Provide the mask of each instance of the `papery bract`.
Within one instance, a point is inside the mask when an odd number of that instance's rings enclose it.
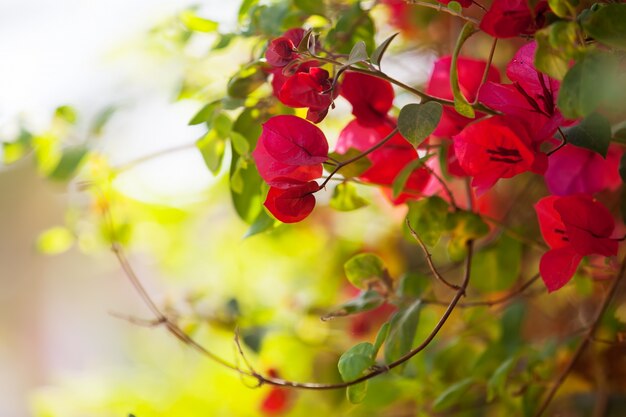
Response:
[[[417,152],[400,134],[395,134],[385,145],[366,156],[373,164],[358,177],[363,180],[371,183],[390,186],[403,168],[418,157]],[[353,120],[340,133],[336,148],[337,153],[344,153],[351,148],[364,151],[381,142],[393,129],[386,125],[380,125],[373,127],[365,126],[358,120]],[[430,180],[430,174],[426,168],[418,168],[409,176],[405,188],[405,192],[414,196],[418,196]],[[395,202],[400,203],[402,199]]]
[[[267,62],[272,66],[281,68],[300,56],[296,50],[305,33],[304,29],[296,28],[287,30],[283,36],[271,40],[265,54]]]
[[[457,63],[459,86],[465,97],[471,102],[475,99],[480,87],[487,62],[470,58],[459,57]],[[454,99],[450,84],[451,56],[446,56],[435,61],[432,73],[426,88],[426,93],[435,97],[450,100]],[[438,125],[433,134],[440,137],[450,137],[458,133],[469,123],[473,120],[460,115],[451,106],[444,106],[442,117]],[[498,71],[494,66],[490,66],[487,76],[487,81],[500,82],[500,75]],[[477,111],[476,117],[479,118],[485,115]]]
[[[329,91],[332,84],[327,71],[320,68],[313,67],[304,72],[297,72],[292,76],[287,78],[279,90],[278,97],[281,102],[287,106],[297,108],[309,108],[307,115],[307,119],[315,123],[320,122],[326,116],[328,109],[332,103],[333,97]]]
[[[545,180],[551,194],[560,196],[580,193],[587,194],[593,194],[608,189],[613,190],[620,186],[622,182],[618,171],[620,158],[622,154],[621,148],[611,145],[605,159],[596,152],[571,145],[566,145],[549,157],[549,165],[545,175]]]
[[[352,113],[359,121],[363,126],[376,126],[387,122],[387,114],[393,105],[394,93],[393,89],[390,83],[379,78],[364,74],[353,72],[346,72],[343,78],[340,94],[353,105]]]
[[[455,152],[461,167],[467,174],[473,177],[472,185],[477,188],[478,195],[482,193],[492,186],[501,178],[510,178],[523,172],[530,171],[542,174],[547,167],[547,159],[546,155],[536,150],[525,127],[522,122],[514,118],[503,116],[494,116],[469,125],[459,134],[453,137]]]
[[[293,181],[307,181],[321,177],[322,171],[322,162],[326,161],[328,152],[328,143],[322,131],[314,125],[301,118],[289,115],[282,115],[273,117],[263,124],[263,129],[255,149],[252,154],[261,177],[270,185],[281,188],[288,188],[292,186]]]
[[[613,256],[617,254],[618,242],[610,237],[614,230],[614,221],[610,213],[605,207],[590,196],[581,194],[563,197],[551,196],[541,199],[535,206],[542,235],[551,249],[542,256],[540,263],[540,271],[543,281],[550,292],[557,290],[566,284],[574,274],[581,259],[585,256],[595,254],[606,256]]]
[[[313,194],[320,189],[319,185],[314,181],[310,181],[305,183],[293,183],[290,188],[284,189],[271,187],[264,203],[265,207],[270,211],[274,217],[284,223],[293,223],[301,221],[305,218],[313,211],[316,201]]]
[[[488,81],[480,90],[479,101],[489,107],[502,113],[523,119],[534,141],[539,142],[551,139],[559,126],[571,124],[573,122],[565,120],[556,106],[558,91],[560,86],[559,82],[536,70],[533,61],[537,44],[533,41],[521,47],[507,67],[507,76],[514,82],[510,84],[502,84]]]
[[[546,0],[540,0],[532,11],[527,0],[494,0],[490,8],[483,17],[480,23],[480,29],[492,36],[499,38],[509,38],[521,35],[530,35],[543,26],[544,22],[544,15],[548,8]]]

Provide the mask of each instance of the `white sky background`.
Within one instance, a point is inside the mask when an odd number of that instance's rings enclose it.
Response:
[[[102,140],[104,149],[111,155],[113,161],[122,162],[163,149],[195,141],[203,132],[201,128],[188,127],[187,122],[201,104],[190,102],[172,103],[182,69],[173,62],[163,62],[134,50],[151,27],[191,4],[202,4],[202,16],[220,21],[232,20],[235,16],[239,1],[202,0],[15,0],[0,0],[0,132],[20,117],[37,126],[45,127],[53,111],[60,104],[74,105],[86,118],[109,104],[122,104],[123,108],[111,121],[108,132]],[[197,151],[192,149],[159,159],[158,163],[147,163],[125,175],[119,186],[133,196],[146,200],[166,202],[176,200],[183,203],[186,197],[195,198],[212,180]]]

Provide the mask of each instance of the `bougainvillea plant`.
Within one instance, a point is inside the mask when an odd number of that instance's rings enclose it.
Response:
[[[142,296],[157,317],[178,339],[260,386],[270,386],[258,410],[265,415],[287,414],[299,400],[292,390],[347,390],[348,401],[379,409],[362,415],[547,415],[548,407],[575,415],[620,415],[626,408],[623,275],[626,161],[624,157],[626,114],[626,4],[619,2],[497,0],[481,3],[474,1],[299,1],[267,2],[246,0],[241,6],[237,31],[218,34],[213,51],[228,48],[233,39],[246,38],[254,44],[248,61],[230,80],[222,98],[205,99],[199,86],[194,97],[208,101],[190,123],[207,126],[209,133],[196,143],[210,170],[219,174],[222,159],[230,158],[225,174],[236,213],[250,226],[248,236],[273,232],[284,223],[314,224],[331,229],[333,212],[359,211],[373,199],[378,211],[369,213],[395,222],[396,257],[377,252],[376,242],[363,243],[354,257],[344,257],[348,290],[339,291],[341,303],[320,314],[325,321],[348,324],[333,366],[339,373],[310,372],[312,382],[288,379],[289,369],[256,371],[254,345],[236,336],[240,360],[234,364],[214,354],[210,345],[202,346],[142,291]],[[119,241],[113,241],[114,250],[130,279],[141,288]],[[532,320],[552,321],[553,334],[532,333]],[[563,329],[558,322],[572,316],[586,316],[579,329]],[[581,380],[569,390],[560,390],[570,377]],[[184,29],[190,35],[202,31],[188,21]],[[387,266],[386,258],[403,259]]]

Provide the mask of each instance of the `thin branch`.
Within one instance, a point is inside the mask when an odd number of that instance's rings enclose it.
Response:
[[[460,289],[460,287],[447,281],[438,271],[432,260],[432,255],[428,249],[426,245],[418,234],[412,226],[409,218],[407,215],[406,220],[406,224],[411,234],[415,239],[423,250],[426,260],[431,271],[433,275],[440,282],[451,289],[458,290]]]
[[[488,58],[479,87],[476,91],[480,91],[480,89],[486,82],[488,78],[489,73],[495,52],[497,44],[498,38],[494,38],[490,51]],[[479,96],[477,93],[473,105],[476,105],[478,102]]]
[[[345,388],[373,378],[403,364],[423,350],[433,341],[452,313],[465,293],[471,276],[471,265],[473,254],[473,241],[467,241],[467,255],[465,265],[465,272],[463,282],[448,305],[445,311],[435,326],[421,344],[411,350],[395,361],[387,365],[374,367],[370,372],[354,380],[340,383],[329,383],[299,382],[263,375],[253,370],[247,371],[232,363],[223,359],[207,349],[188,335],[174,322],[169,319],[157,306],[143,286],[137,275],[128,260],[122,246],[116,240],[112,232],[112,250],[125,274],[143,301],[156,317],[158,321],[164,325],[168,331],[181,341],[215,362],[244,376],[255,378],[258,386],[265,384],[299,389],[320,390],[331,390]],[[111,231],[115,231],[113,221],[108,205],[105,205],[104,210]],[[239,339],[236,333],[236,340],[237,345]],[[240,354],[244,353],[241,348]],[[246,362],[245,356],[241,355]]]
[[[113,167],[113,170],[118,173],[126,171],[133,168],[138,165],[142,164],[151,160],[174,153],[193,148],[197,145],[194,141],[193,143],[188,143],[157,151],[153,153],[145,155],[133,160],[124,163],[117,166],[118,167]]]
[[[452,192],[448,185],[432,168],[425,164],[423,164],[423,167],[430,172],[431,175],[439,182],[449,199],[452,206],[455,211],[459,211],[460,209]]]
[[[478,25],[480,22],[476,19],[466,16],[459,12],[454,11],[443,5],[439,3],[431,3],[423,1],[417,0],[406,0],[407,3],[411,5],[416,5],[428,8],[434,9],[440,12],[444,12],[456,17],[460,18],[468,22]]]
[[[562,139],[561,143],[558,146],[547,153],[547,156],[550,156],[562,148],[566,145],[568,141],[566,136],[560,127],[557,128],[557,129]]]
[[[621,265],[620,270],[617,276],[613,281],[604,299],[601,304],[592,324],[586,332],[582,341],[579,345],[565,368],[558,377],[541,404],[534,416],[538,417],[542,416],[550,404],[556,393],[572,371],[575,365],[593,338],[600,325],[602,317],[608,308],[612,300],[616,293],[620,283],[626,274],[626,256]]]
[[[327,184],[340,169],[350,164],[359,160],[383,146],[386,143],[393,138],[394,135],[399,131],[395,127],[386,137],[376,144],[358,155],[347,160],[338,163],[335,167],[330,173],[328,177],[324,180],[320,186],[320,189],[324,188]]]

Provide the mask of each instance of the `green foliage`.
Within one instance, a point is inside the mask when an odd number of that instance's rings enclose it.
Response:
[[[581,58],[566,74],[561,85],[558,98],[558,105],[564,116],[574,119],[587,116],[597,109],[600,104],[606,99],[614,85],[615,61],[609,54],[597,51],[591,51]]]
[[[563,130],[568,142],[569,143],[596,152],[606,158],[611,139],[611,131],[610,124],[606,118],[597,113],[592,113],[576,125]]]
[[[62,253],[70,249],[74,243],[75,238],[72,232],[64,227],[58,226],[46,230],[39,235],[36,245],[39,251],[46,254],[54,255]]]
[[[361,8],[360,2],[355,2],[341,14],[340,13],[338,20],[326,36],[326,43],[339,53],[349,54],[353,46],[360,41],[364,42],[366,49],[372,51],[375,49],[374,33],[375,29],[374,23],[368,12]]]
[[[63,181],[67,181],[73,177],[78,170],[88,153],[89,149],[83,145],[79,145],[64,149],[60,160],[54,169],[50,173],[48,177],[53,180]]]
[[[434,412],[441,412],[448,409],[454,405],[458,405],[471,387],[475,383],[475,379],[472,377],[468,377],[452,385],[439,395],[435,400],[432,406]]]
[[[439,197],[433,196],[415,201],[409,202],[409,211],[407,217],[410,224],[426,245],[433,246],[437,244],[443,232],[447,229],[448,203]]]
[[[376,349],[371,343],[363,342],[352,347],[341,356],[338,363],[338,369],[343,380],[347,382],[352,381],[363,375],[368,369],[374,365],[375,361]],[[349,401],[354,404],[359,403],[363,401],[367,392],[367,381],[347,387],[347,396]]]
[[[372,290],[367,290],[362,292],[356,297],[340,305],[333,311],[327,314],[322,317],[323,320],[329,320],[336,317],[347,316],[372,310],[380,306],[385,300],[383,296],[379,292]]]
[[[581,22],[584,29],[587,33],[598,41],[615,48],[622,49],[626,49],[626,4],[617,3],[613,4],[606,4],[600,5],[582,16]]]
[[[450,239],[448,243],[448,254],[453,261],[459,261],[466,257],[466,245],[467,241],[476,239],[485,236],[489,231],[488,225],[482,220],[480,216],[475,213],[466,211],[459,211],[451,213],[447,216],[446,223],[447,230],[451,233]]]
[[[377,47],[372,54],[370,61],[372,64],[378,66],[380,69],[382,59],[387,50],[391,43],[399,33],[395,33],[390,36]]]
[[[430,101],[423,104],[408,104],[402,108],[398,117],[398,129],[402,136],[416,148],[435,130],[441,118],[443,112],[443,108],[441,104],[433,101]]]
[[[372,164],[368,158],[361,158],[349,164],[342,167],[339,171],[344,178],[350,178],[355,177],[360,175],[370,168]],[[329,153],[329,157],[341,163],[345,162],[354,158],[360,155],[362,152],[354,148],[349,148],[345,153],[341,154],[334,152]],[[326,170],[330,169],[328,166]]]
[[[475,33],[476,33],[476,29],[472,23],[468,22],[464,26],[459,36],[452,56],[452,60],[450,72],[450,83],[454,99],[454,107],[457,112],[462,115],[469,118],[474,118],[475,114],[474,109],[463,94],[459,85],[457,61],[463,45],[467,39]]]
[[[389,334],[386,341],[384,354],[386,363],[391,363],[406,354],[411,350],[419,322],[422,305],[422,301],[418,299],[406,306],[401,307],[390,320],[390,325]]]
[[[472,287],[480,291],[486,292],[491,291],[501,291],[511,287],[518,277],[521,268],[522,248],[522,244],[518,241],[506,235],[501,235],[498,240],[486,248],[475,254],[472,261],[472,268],[473,274],[476,278],[472,282]]]
[[[537,32],[535,36],[537,43],[537,48],[535,58],[535,64],[537,69],[549,75],[554,78],[561,80],[568,73],[570,60],[576,57],[578,50],[576,43],[579,35],[578,26],[575,22],[558,21],[548,27]]]
[[[333,208],[340,211],[352,211],[363,207],[367,205],[369,201],[358,195],[356,186],[348,182],[344,182],[337,185],[334,190],[329,205]]]
[[[376,255],[369,253],[362,253],[354,256],[345,263],[344,268],[346,275],[351,284],[360,289],[369,289],[374,285],[380,281],[386,281],[389,279],[387,270],[382,259]]]

